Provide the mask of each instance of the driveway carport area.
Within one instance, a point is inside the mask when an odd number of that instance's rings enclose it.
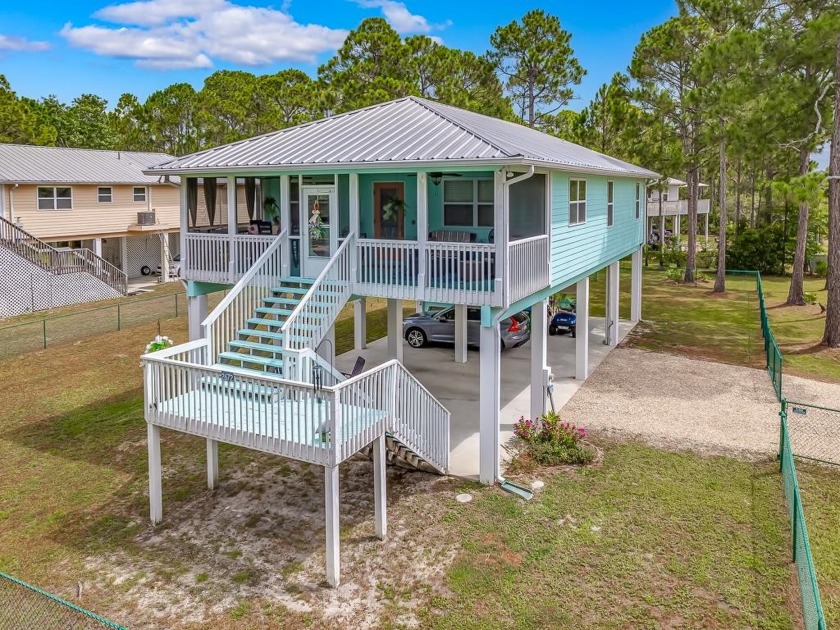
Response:
[[[453,347],[433,346],[415,349],[405,344],[403,348],[403,364],[452,412],[450,470],[453,475],[474,478],[479,476],[479,349],[469,349],[467,363],[456,363]],[[513,423],[522,416],[529,416],[531,407],[531,341],[520,347],[506,350],[501,354],[501,392],[501,441],[504,445],[511,439]],[[570,399],[584,382],[575,378],[576,368],[575,340],[568,335],[548,336],[547,351],[547,363],[554,376],[554,403],[557,410]],[[336,358],[337,368],[349,372],[358,356],[364,357],[368,368],[386,362],[389,357],[387,339],[383,338],[370,344],[364,349],[343,354]],[[605,337],[604,320],[600,318],[589,318],[589,368],[592,372],[615,346],[604,344]],[[634,325],[622,319],[618,328],[619,341],[625,337]],[[503,447],[501,453],[504,458],[505,452]]]

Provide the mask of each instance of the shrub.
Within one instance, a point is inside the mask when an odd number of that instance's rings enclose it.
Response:
[[[666,272],[666,277],[671,280],[675,282],[682,282],[684,278],[684,270],[680,268],[669,268]]]
[[[775,274],[784,273],[785,259],[783,259],[783,250],[786,258],[790,258],[792,251],[791,242],[785,243],[781,226],[775,224],[758,228],[745,229],[729,242],[726,263],[728,269],[757,270],[764,274]]]
[[[594,451],[582,442],[587,437],[585,428],[561,421],[560,415],[555,412],[547,412],[539,420],[528,419],[523,416],[514,424],[513,432],[523,446],[526,454],[540,464],[545,465],[576,464],[585,464],[591,462],[594,457]]]
[[[812,305],[817,303],[817,297],[816,293],[810,292],[805,292],[804,295],[804,300],[806,304]]]
[[[814,272],[816,276],[821,277],[826,277],[827,273],[827,261],[820,260],[815,262]]]

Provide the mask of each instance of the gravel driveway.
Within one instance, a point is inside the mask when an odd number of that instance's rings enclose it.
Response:
[[[609,354],[597,369],[561,411],[564,419],[607,433],[637,437],[656,446],[672,449],[689,449],[708,454],[726,454],[755,459],[775,453],[778,449],[779,407],[766,371],[623,347],[619,347]]]

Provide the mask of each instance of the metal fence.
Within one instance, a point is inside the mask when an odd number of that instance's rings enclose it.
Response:
[[[792,532],[792,555],[796,568],[801,595],[804,626],[805,630],[826,630],[826,622],[821,602],[816,573],[807,530],[799,485],[794,462],[794,454],[787,419],[786,402],[782,400],[779,459],[789,519]]]
[[[0,571],[0,630],[21,630],[25,629],[50,630],[95,630],[110,629],[125,630],[124,626],[119,625],[50,593],[22,581]]]
[[[840,465],[840,410],[823,407],[811,404],[791,401],[783,399],[782,404],[787,416],[787,424],[794,457],[811,460],[826,464]]]
[[[185,293],[180,292],[160,296],[125,299],[94,308],[90,308],[22,322],[0,328],[0,360],[57,345],[66,344],[101,334],[128,329],[139,325],[157,322],[159,329],[162,322],[187,315],[187,301]],[[223,292],[208,295],[208,308],[220,302]]]

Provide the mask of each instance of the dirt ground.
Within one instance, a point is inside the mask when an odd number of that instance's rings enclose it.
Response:
[[[734,455],[753,459],[770,455],[778,450],[779,408],[766,372],[761,370],[623,347],[612,351],[561,412],[565,419],[598,430],[626,437],[637,437],[655,446],[671,449],[690,449],[701,453]]]

